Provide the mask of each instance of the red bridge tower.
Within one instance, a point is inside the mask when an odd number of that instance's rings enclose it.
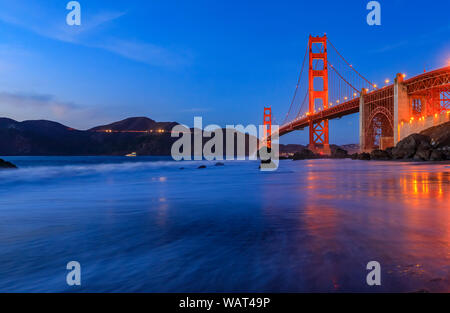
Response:
[[[317,100],[320,100],[324,110],[328,108],[328,75],[327,52],[327,36],[319,37],[314,37],[310,35],[308,47],[309,51],[309,114],[311,115],[316,113],[316,108]],[[312,118],[309,123],[310,140],[309,149],[317,153],[330,154],[329,139],[329,122],[327,119],[314,123]],[[315,78],[321,78],[321,82],[322,88],[314,89],[318,86],[319,79],[315,85]]]

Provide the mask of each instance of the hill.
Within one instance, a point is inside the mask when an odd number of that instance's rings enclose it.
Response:
[[[38,156],[43,155],[124,155],[131,152],[136,152],[140,155],[170,155],[171,146],[176,139],[171,137],[169,132],[159,133],[140,133],[126,132],[143,129],[147,125],[151,125],[152,129],[162,129],[166,130],[177,123],[159,123],[146,118],[132,118],[108,125],[96,127],[91,130],[83,131],[77,130],[55,122],[43,120],[18,122],[8,118],[0,118],[0,155]],[[101,130],[112,126],[120,132],[108,133]]]
[[[106,125],[95,127],[88,131],[104,131],[108,130],[117,131],[150,131],[150,130],[154,131],[161,130],[169,131],[175,126],[179,124],[175,122],[157,122],[149,118],[145,117],[132,117],[123,120]]]

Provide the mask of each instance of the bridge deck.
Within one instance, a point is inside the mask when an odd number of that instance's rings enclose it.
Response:
[[[342,117],[343,116],[358,113],[359,109],[360,98],[358,97],[345,102],[314,113],[302,118],[298,118],[279,127],[278,135],[281,136],[296,130],[300,130],[309,126],[310,122],[317,123],[323,120],[328,119],[328,120]],[[408,94],[412,94],[425,91],[432,88],[441,87],[447,88],[450,87],[450,66],[449,66],[421,74],[404,81],[403,83],[407,86]],[[368,92],[364,97],[374,98],[383,97],[386,91],[390,91],[393,96],[393,91],[389,90],[395,86],[391,84],[387,86]]]

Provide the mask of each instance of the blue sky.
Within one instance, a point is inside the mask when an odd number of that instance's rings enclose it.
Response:
[[[381,1],[382,26],[368,26],[366,22],[366,0],[338,1],[270,1],[238,0],[131,1],[81,0],[82,26],[66,26],[66,0],[29,1],[25,0],[0,0],[0,115],[20,120],[33,119],[48,119],[58,121],[70,126],[83,129],[133,116],[147,116],[159,121],[175,121],[192,126],[194,116],[202,116],[205,124],[260,124],[264,105],[270,105],[278,121],[282,120],[289,107],[309,35],[321,35],[325,32],[340,51],[362,73],[378,84],[400,72],[410,75],[447,65],[450,60],[450,1],[409,1],[397,0]],[[338,144],[358,142],[358,117],[354,115],[330,122],[330,142]],[[307,130],[282,137],[282,143],[307,143]]]

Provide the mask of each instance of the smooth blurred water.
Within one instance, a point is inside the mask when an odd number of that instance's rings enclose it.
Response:
[[[279,170],[271,173],[258,171],[258,162],[226,162],[222,168],[207,162],[174,162],[167,158],[76,157],[8,157],[21,168],[16,171],[0,171],[0,291],[43,292],[236,292],[393,291],[450,291],[450,166],[443,164],[426,164],[340,160],[282,161]],[[82,266],[82,287],[69,287],[66,283],[66,263],[77,260]],[[367,263],[374,260],[380,262],[382,271],[382,287],[369,287],[366,283]],[[201,164],[209,165],[206,169],[196,169]]]

